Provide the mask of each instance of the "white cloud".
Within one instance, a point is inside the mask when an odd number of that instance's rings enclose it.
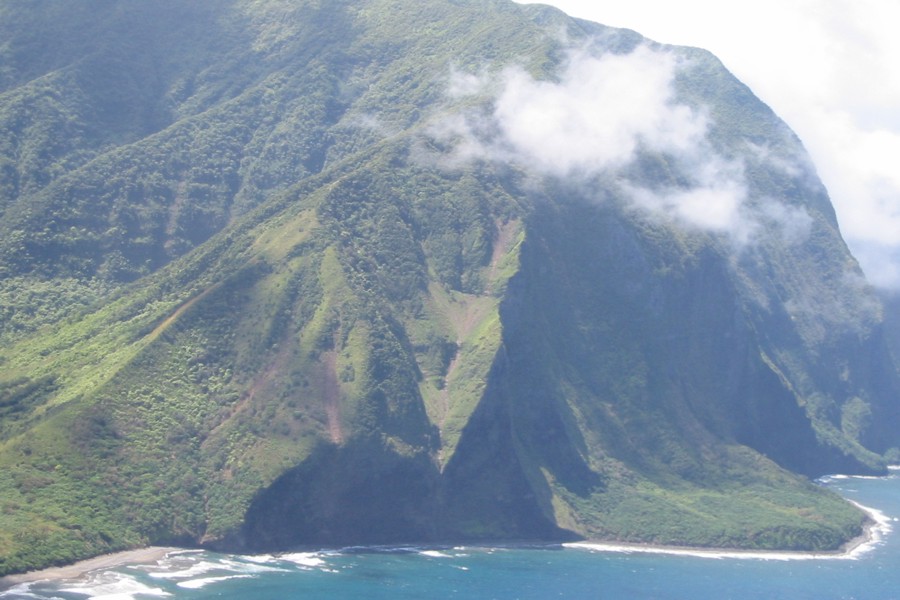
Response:
[[[725,3],[712,0],[685,0],[675,3],[658,0],[636,0],[614,3],[598,3],[591,0],[542,0],[578,17],[614,26],[631,28],[659,42],[703,47],[714,52],[745,83],[787,121],[807,146],[834,204],[843,235],[872,282],[880,286],[900,288],[900,172],[900,68],[900,38],[895,31],[900,19],[900,1],[883,0],[761,0],[751,3]]]
[[[869,242],[887,247],[894,246],[900,248],[900,133],[883,130],[868,131],[859,128],[847,113],[835,111],[822,111],[814,117],[821,125],[807,133],[807,140],[818,149],[817,165],[821,173],[840,173],[841,177],[829,177],[828,186],[840,215],[842,230],[851,245]]]
[[[597,58],[584,51],[574,51],[558,81],[537,81],[521,69],[509,69],[505,75],[505,86],[496,101],[494,115],[503,138],[522,159],[553,175],[589,174],[621,167],[632,160],[639,145],[661,152],[684,152],[698,144],[705,137],[706,120],[687,107],[673,103],[671,84],[676,62],[672,55],[641,47],[627,55],[606,54]]]
[[[758,227],[757,220],[746,208],[747,192],[741,163],[734,161],[726,161],[718,157],[707,148],[705,143],[701,143],[682,154],[679,161],[684,165],[694,163],[687,168],[681,167],[681,171],[687,173],[691,180],[689,187],[672,187],[661,190],[648,189],[627,182],[622,183],[637,207],[654,215],[676,220],[699,229],[728,235],[739,247],[750,242]]]
[[[783,240],[790,244],[802,243],[810,234],[813,222],[812,218],[804,208],[786,205],[776,200],[769,198],[763,200],[756,209],[760,225],[771,230],[777,230]]]
[[[537,80],[521,68],[508,68],[498,77],[465,74],[452,69],[448,83],[449,97],[459,99],[463,90],[473,95],[487,94],[490,101],[480,105],[481,109],[452,113],[436,121],[428,132],[440,145],[451,149],[443,158],[452,168],[475,159],[517,163],[530,173],[586,181],[601,174],[618,183],[622,192],[645,214],[731,237],[739,246],[749,242],[755,234],[760,216],[746,207],[747,193],[742,162],[719,157],[705,138],[709,123],[705,113],[676,102],[672,83],[681,64],[675,54],[642,46],[627,54],[605,54],[597,56],[584,49],[572,50],[557,80]],[[644,184],[633,180],[627,169],[642,150],[661,157],[679,181]]]
[[[695,148],[704,139],[707,127],[706,117],[673,101],[672,80],[677,66],[675,55],[641,46],[629,54],[607,54],[595,56],[585,49],[572,49],[558,80],[537,80],[520,67],[510,67],[493,76],[486,72],[471,74],[451,68],[446,94],[452,99],[487,95],[491,104],[444,115],[430,126],[430,136],[442,142],[453,142],[453,160],[462,161],[478,158],[520,162],[545,174],[561,176],[594,174],[617,169],[631,162],[639,146],[658,152],[683,153]]]

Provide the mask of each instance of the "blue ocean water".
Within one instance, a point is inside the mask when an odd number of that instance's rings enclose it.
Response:
[[[179,551],[154,564],[132,565],[92,572],[78,580],[22,584],[0,594],[0,600],[34,598],[122,600],[158,598],[201,599],[283,600],[296,598],[367,599],[475,598],[482,599],[725,599],[900,599],[900,533],[892,527],[900,518],[900,472],[884,478],[832,477],[822,481],[849,499],[877,511],[880,527],[875,541],[844,557],[776,554],[744,555],[708,552],[669,554],[590,546],[494,547],[365,548],[255,556],[226,555],[199,551]]]

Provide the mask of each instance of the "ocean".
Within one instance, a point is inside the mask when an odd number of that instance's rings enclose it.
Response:
[[[129,565],[91,572],[76,580],[33,582],[0,592],[0,599],[142,600],[151,598],[273,600],[310,598],[345,599],[549,599],[554,598],[614,600],[623,599],[900,599],[900,535],[894,527],[900,519],[900,470],[881,478],[836,476],[824,478],[821,483],[875,512],[879,525],[873,540],[848,556],[829,556],[686,551],[635,550],[620,547],[585,544],[521,547],[431,547],[352,548],[253,556],[231,555],[189,550],[177,551],[152,564]]]

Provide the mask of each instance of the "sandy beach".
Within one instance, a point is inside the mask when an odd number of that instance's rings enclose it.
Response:
[[[75,579],[91,571],[131,564],[149,563],[154,562],[164,557],[170,552],[182,550],[182,548],[154,546],[145,548],[130,550],[103,555],[77,562],[70,565],[55,567],[19,574],[10,575],[0,578],[0,589],[4,589],[18,584],[43,580],[58,580]]]

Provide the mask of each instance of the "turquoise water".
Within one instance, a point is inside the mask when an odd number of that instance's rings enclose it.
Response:
[[[243,556],[187,551],[171,554],[158,563],[126,566],[92,573],[78,581],[53,581],[22,585],[0,594],[0,600],[36,598],[124,600],[163,597],[182,599],[212,598],[262,600],[305,598],[437,599],[444,598],[548,599],[553,598],[627,599],[642,598],[665,599],[709,598],[722,599],[877,599],[900,598],[900,533],[891,527],[900,517],[900,473],[884,478],[835,477],[823,482],[855,502],[879,511],[880,538],[847,558],[781,555],[734,555],[727,553],[662,554],[606,549],[586,545],[521,548],[430,547],[426,548],[357,549],[256,556]]]

